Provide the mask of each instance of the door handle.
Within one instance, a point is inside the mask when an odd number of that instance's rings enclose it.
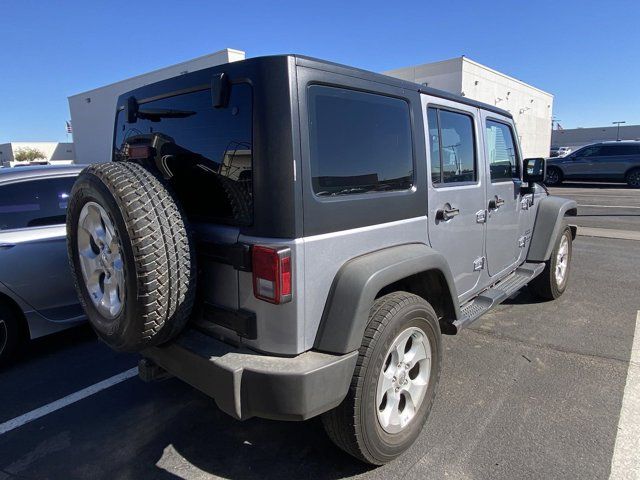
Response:
[[[494,210],[495,210],[501,207],[506,202],[501,197],[497,196],[495,196],[495,198],[490,200],[489,203],[489,209]]]
[[[15,244],[5,243],[0,243],[0,250],[10,249],[11,248],[15,247]]]
[[[440,220],[447,221],[453,218],[458,215],[459,215],[460,211],[458,208],[451,207],[448,203],[443,208],[436,211],[436,219]]]

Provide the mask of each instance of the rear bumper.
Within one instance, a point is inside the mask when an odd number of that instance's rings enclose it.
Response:
[[[145,350],[143,355],[171,374],[181,379],[214,399],[217,405],[226,413],[238,419],[257,417],[281,420],[305,420],[329,410],[338,405],[346,395],[358,356],[357,350],[345,355],[335,355],[309,351],[294,357],[278,357],[259,354],[246,349],[234,347],[194,330],[188,330],[169,345]]]

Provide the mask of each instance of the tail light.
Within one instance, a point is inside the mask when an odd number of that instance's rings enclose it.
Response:
[[[129,159],[133,160],[136,159],[146,159],[152,156],[152,147],[147,146],[134,145],[136,146],[129,146],[127,154]]]
[[[279,248],[268,247],[262,246],[252,246],[252,264],[254,296],[259,299],[276,304],[286,303],[292,300],[292,282],[291,251],[289,247]]]

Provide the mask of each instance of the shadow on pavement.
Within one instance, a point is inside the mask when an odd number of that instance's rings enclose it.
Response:
[[[148,478],[199,478],[204,474],[233,479],[294,478],[337,479],[362,474],[373,469],[337,449],[326,436],[319,418],[304,422],[279,422],[257,419],[241,422],[231,419],[210,404],[209,411],[199,411],[205,418],[196,423],[176,421],[166,431],[170,441],[156,451],[157,458],[140,471],[141,476]],[[153,472],[149,469],[153,464]]]
[[[58,352],[62,352],[71,347],[74,346],[95,342],[97,337],[91,328],[88,324],[83,324],[49,335],[33,340],[27,340],[19,350],[15,357],[3,367],[0,367],[0,373],[4,370],[8,370],[19,365],[23,366],[44,357],[52,355]]]

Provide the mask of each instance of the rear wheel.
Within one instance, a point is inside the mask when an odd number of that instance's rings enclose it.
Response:
[[[529,289],[538,297],[551,300],[558,298],[563,294],[567,286],[570,269],[570,265],[572,254],[572,235],[570,227],[566,226],[557,240],[550,258],[546,263],[544,271],[529,284]]]
[[[0,367],[8,363],[13,358],[22,339],[22,333],[20,327],[20,323],[19,319],[13,311],[5,305],[0,304]]]
[[[330,438],[344,451],[365,462],[378,465],[386,463],[399,456],[411,446],[420,433],[431,409],[440,373],[441,357],[441,335],[437,316],[431,306],[420,297],[404,292],[396,292],[380,298],[373,305],[349,392],[340,406],[322,416],[323,423]]]
[[[640,168],[635,168],[628,172],[626,176],[626,181],[628,185],[632,188],[640,188]]]
[[[545,180],[545,184],[549,186],[553,186],[561,184],[563,179],[562,173],[559,168],[555,167],[548,167]]]
[[[195,254],[185,218],[167,186],[151,172],[138,164],[123,162],[112,162],[88,166],[80,175],[74,186],[68,212],[67,222],[69,256],[77,291],[90,321],[99,336],[114,349],[124,351],[136,351],[168,341],[186,325],[192,307],[195,285]]]

